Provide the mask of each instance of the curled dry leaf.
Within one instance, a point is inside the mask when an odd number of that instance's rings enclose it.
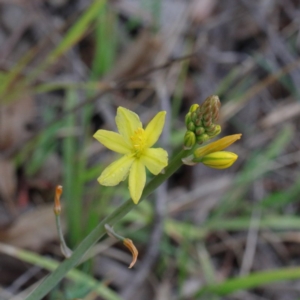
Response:
[[[5,202],[10,210],[11,214],[15,212],[14,200],[16,193],[17,182],[14,165],[12,161],[3,159],[0,158],[0,196]]]
[[[129,267],[130,268],[132,268],[135,264],[137,260],[138,255],[138,251],[133,243],[131,239],[125,238],[123,242],[124,245],[129,249],[132,254],[133,258],[131,263]]]

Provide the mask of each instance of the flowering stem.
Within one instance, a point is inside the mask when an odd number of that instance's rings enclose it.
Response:
[[[24,300],[37,300],[41,299],[53,289],[59,281],[63,279],[66,274],[80,262],[82,258],[93,245],[106,233],[105,224],[109,224],[111,226],[126,215],[131,210],[136,206],[131,199],[128,199],[94,228],[77,247],[70,258],[65,259],[56,270],[47,276],[45,280],[40,283]],[[154,190],[171,176],[182,164],[181,159],[189,155],[193,152],[193,149],[189,150],[182,150],[175,156],[166,168],[164,174],[160,174],[153,178],[146,186],[141,197],[141,201],[140,202],[150,195]]]
[[[62,225],[61,227],[61,222],[60,218],[61,210],[60,198],[63,191],[63,187],[59,185],[56,188],[54,200],[54,212],[56,221],[56,225],[58,233],[62,252],[65,257],[68,258],[72,255],[72,250],[70,250],[66,244],[63,234]]]
[[[57,230],[58,232],[60,243],[62,253],[65,257],[66,258],[70,258],[72,254],[72,251],[67,245],[64,238],[62,228],[60,219],[60,215],[55,215],[56,223]]]

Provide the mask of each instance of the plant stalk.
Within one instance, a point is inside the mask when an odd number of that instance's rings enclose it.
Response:
[[[93,245],[106,233],[105,224],[109,224],[111,226],[126,215],[131,210],[136,206],[130,198],[121,205],[113,212],[98,224],[85,238],[78,246],[73,253],[71,257],[63,261],[55,271],[47,276],[24,300],[37,300],[41,299],[51,291],[65,276],[71,269],[78,265],[82,258]],[[166,168],[164,174],[160,174],[153,178],[146,186],[141,197],[140,202],[150,195],[153,191],[171,176],[182,164],[181,159],[189,155],[193,152],[193,149],[189,150],[182,150],[175,156]]]

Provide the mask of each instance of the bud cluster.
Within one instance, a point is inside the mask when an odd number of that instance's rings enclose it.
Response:
[[[203,104],[200,105],[196,104],[192,105],[190,109],[185,118],[185,122],[187,129],[184,139],[184,145],[185,149],[189,149],[193,147],[196,143],[201,144],[204,142],[209,140],[217,135],[221,132],[221,126],[216,123],[219,117],[219,111],[221,104],[218,96],[214,95],[207,97]]]

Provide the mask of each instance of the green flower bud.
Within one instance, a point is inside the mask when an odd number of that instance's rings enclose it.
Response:
[[[198,118],[197,113],[195,111],[191,113],[191,119],[194,123]]]
[[[187,129],[190,131],[194,132],[195,128],[196,128],[194,123],[193,122],[189,122],[187,126]]]
[[[206,133],[211,136],[212,135],[215,133],[216,125],[215,124],[211,124],[211,126],[207,128],[206,129]]]
[[[203,134],[204,132],[205,134],[205,129],[203,127],[199,126],[195,128],[195,132],[196,136],[199,136]]]
[[[198,127],[202,125],[201,119],[197,119],[194,123],[196,124],[194,125]]]
[[[193,104],[190,108],[189,112],[191,112],[191,113],[195,111],[199,108],[199,105],[197,104]]]
[[[201,120],[203,116],[203,114],[201,110],[201,107],[199,107],[196,111],[197,116],[198,117],[196,118]]]
[[[190,112],[186,114],[185,119],[185,123],[187,127],[188,125],[191,121],[191,113]]]
[[[215,131],[215,135],[213,136],[215,136],[221,133],[222,129],[220,125],[216,125]]]
[[[201,134],[200,136],[196,136],[197,143],[200,144],[201,144],[209,140],[210,138],[207,134],[203,133],[205,134]]]
[[[216,125],[214,129],[210,134],[209,132],[209,136],[212,138],[216,136],[221,133],[221,126],[220,125]]]
[[[210,128],[213,124],[212,120],[212,116],[211,112],[207,112],[203,117],[203,125],[206,129]]]
[[[194,146],[196,142],[196,138],[195,133],[191,131],[187,131],[184,137],[184,149],[186,150],[190,149]]]

